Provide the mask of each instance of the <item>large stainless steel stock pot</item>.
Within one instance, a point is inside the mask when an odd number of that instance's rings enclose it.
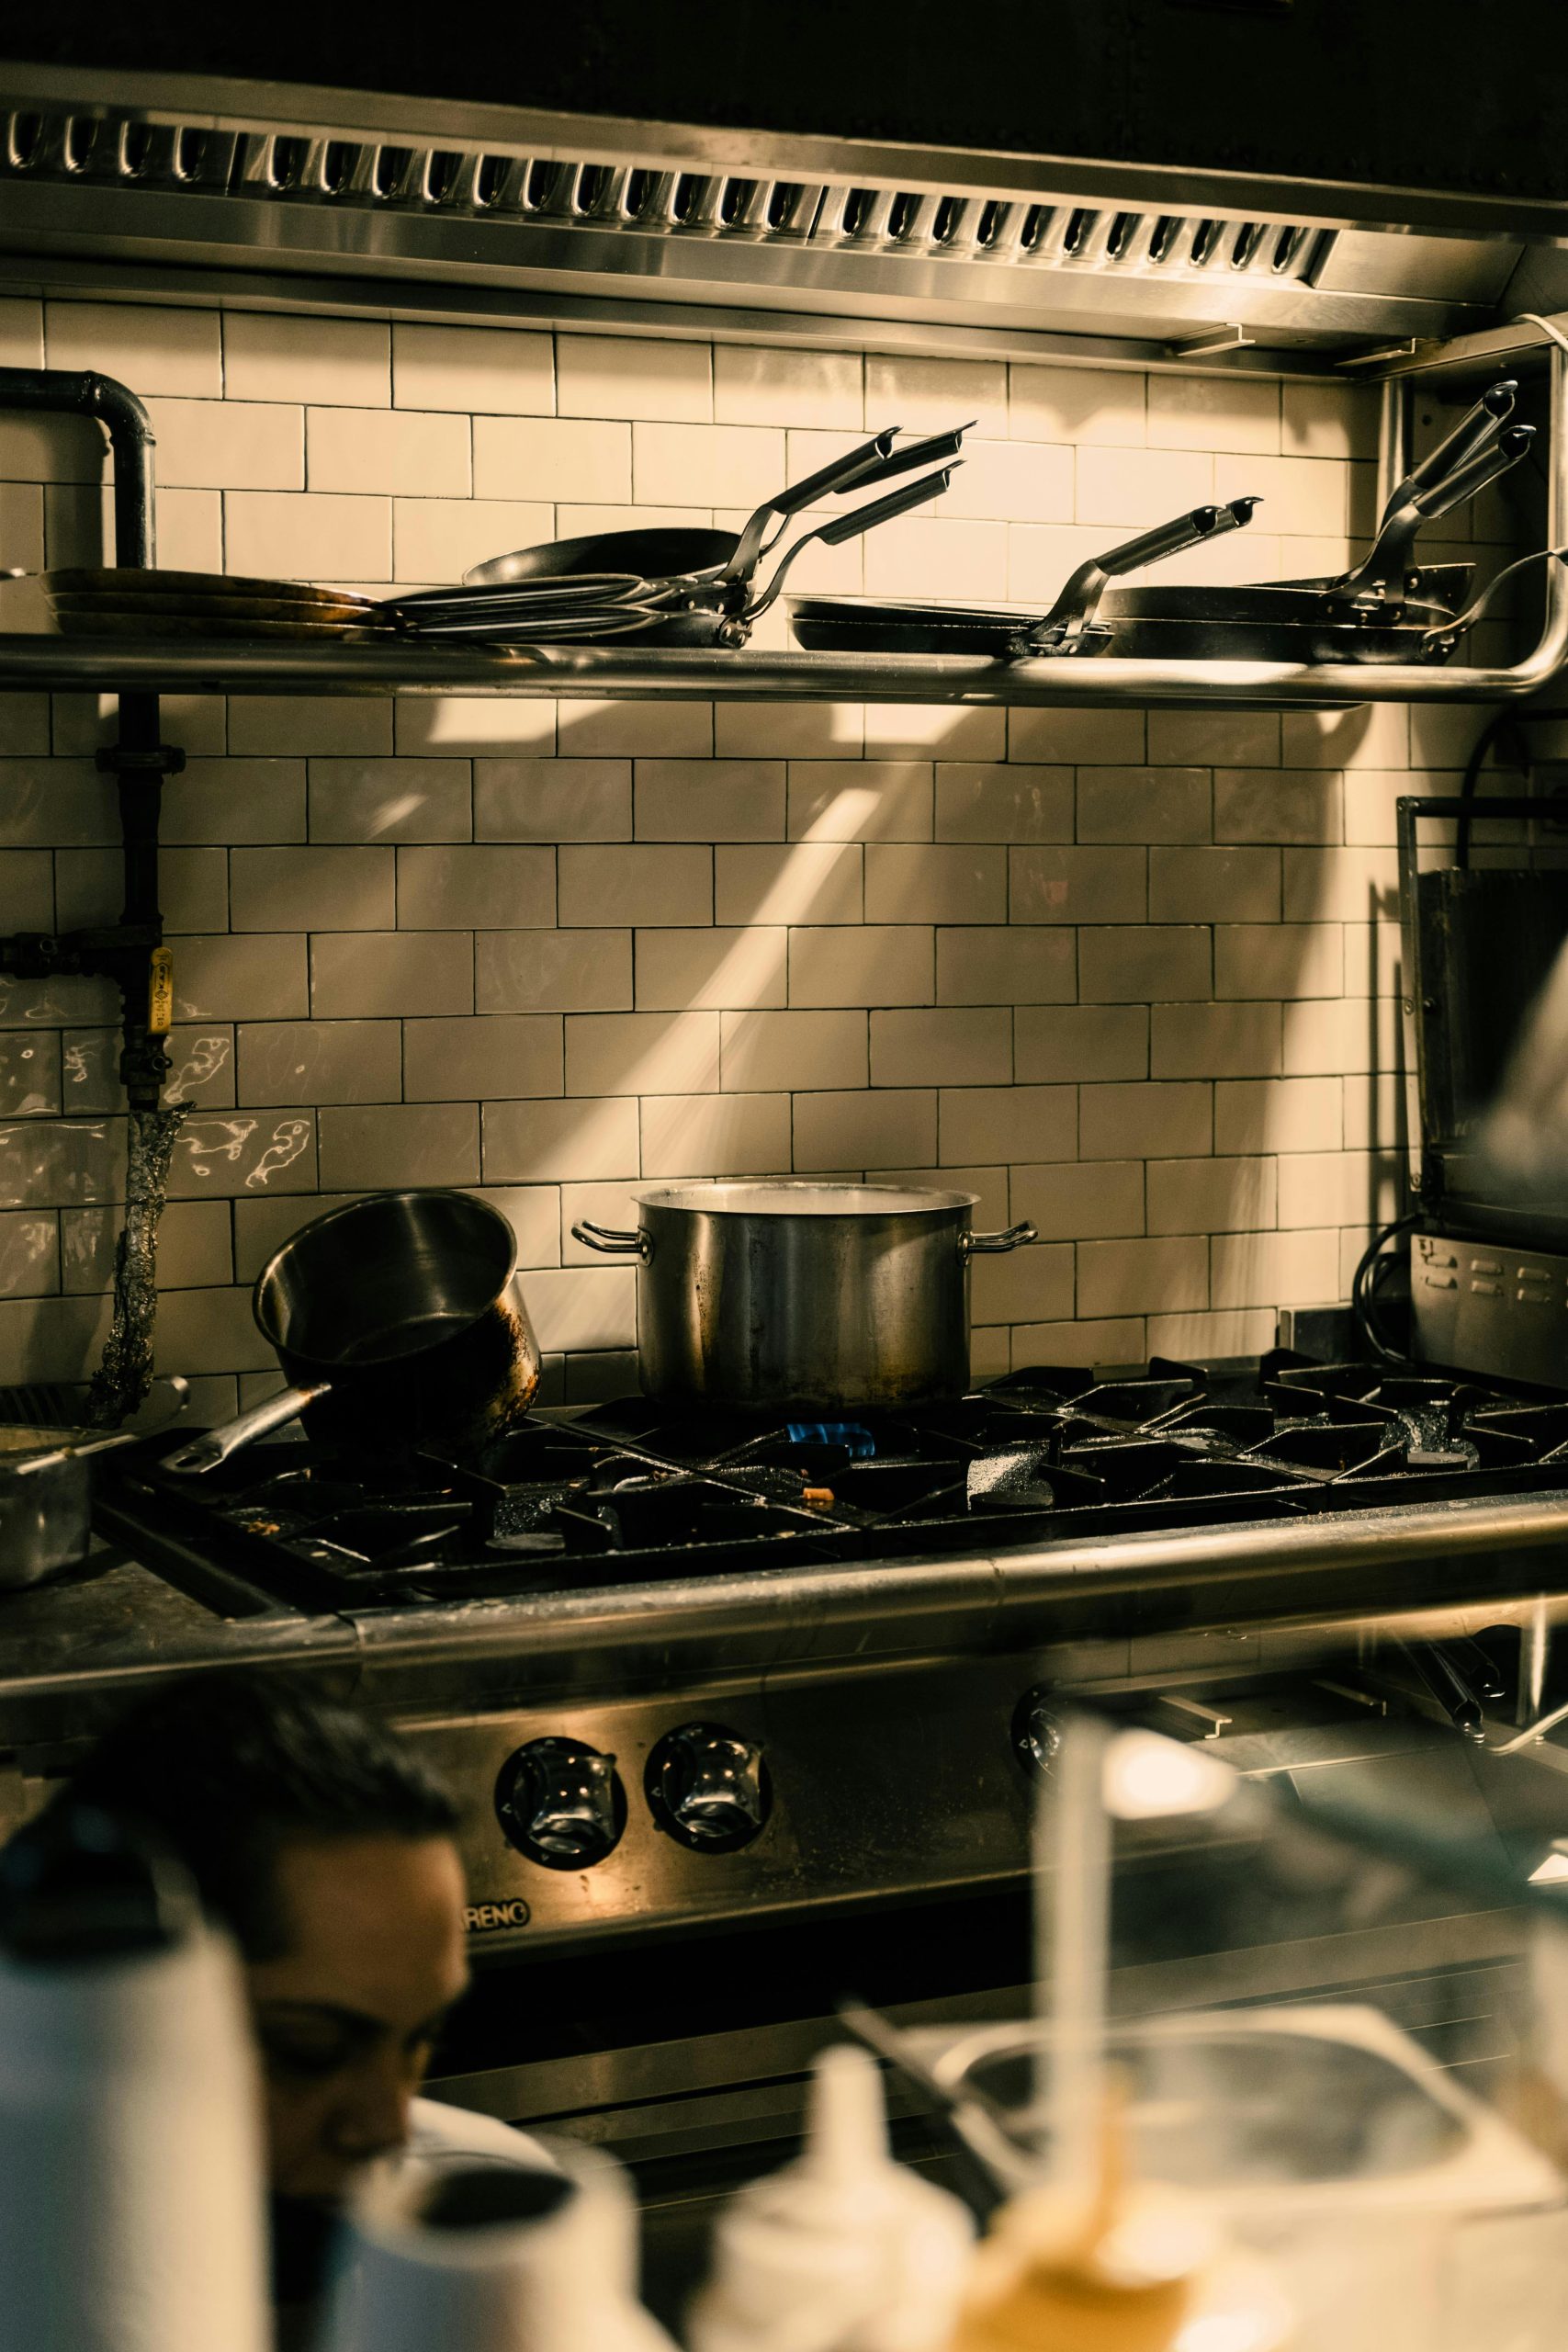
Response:
[[[572,1234],[593,1250],[637,1257],[640,1377],[648,1395],[738,1406],[887,1407],[961,1395],[969,1385],[968,1264],[973,1252],[1007,1250],[1035,1238],[1029,1223],[993,1234],[970,1231],[974,1194],[889,1185],[782,1181],[684,1182],[640,1190],[635,1232],[578,1223]]]

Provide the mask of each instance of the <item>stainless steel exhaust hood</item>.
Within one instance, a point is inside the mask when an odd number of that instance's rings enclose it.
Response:
[[[1061,338],[1106,356],[1200,358],[1228,351],[1244,365],[1318,367],[1389,343],[1448,339],[1510,317],[1509,286],[1525,263],[1536,308],[1568,300],[1568,255],[1554,251],[1540,209],[1480,197],[1447,203],[1438,229],[1397,191],[761,132],[753,134],[298,87],[0,65],[0,284],[232,300],[623,323],[629,314],[647,331],[778,333],[833,337],[835,322],[880,322],[884,340],[919,328],[1028,346]]]

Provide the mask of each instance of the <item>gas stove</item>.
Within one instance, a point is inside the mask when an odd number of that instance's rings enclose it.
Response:
[[[1568,1826],[1568,1747],[1498,1756],[1518,1716],[1568,1697],[1547,1638],[1568,1545],[1568,1401],[1485,1384],[1280,1351],[1208,1367],[1160,1359],[1111,1375],[1033,1364],[950,1403],[794,1420],[623,1400],[534,1413],[476,1461],[345,1455],[301,1435],[255,1445],[200,1479],[162,1471],[155,1443],[105,1462],[99,1530],[141,1577],[127,1616],[164,1579],[206,1665],[234,1657],[320,1672],[400,1725],[459,1795],[477,1992],[437,2064],[440,2095],[502,2116],[587,2132],[650,2169],[775,2159],[797,2118],[804,2061],[831,2032],[834,1997],[852,1988],[913,2021],[1017,2016],[1027,2007],[1031,1827],[1063,1706],[1085,1698],[1265,1777],[1305,1808],[1337,1789],[1406,1816],[1515,1839],[1526,1871]],[[1175,1888],[1161,1964],[1128,1978],[1132,2004],[1323,1996],[1395,1973],[1391,2014],[1452,2023],[1452,2056],[1469,2061],[1501,2013],[1497,1970],[1516,1958],[1490,1916],[1433,1915],[1297,1945],[1262,1920],[1257,1946],[1217,1953]],[[124,1632],[108,1601],[54,1678],[101,1690]],[[127,1674],[177,1670],[153,1616],[145,1651]]]
[[[1280,1349],[1260,1360],[1207,1367],[1160,1359],[1116,1378],[1044,1365],[1022,1368],[961,1399],[897,1411],[796,1421],[629,1398],[577,1412],[536,1412],[471,1464],[426,1455],[347,1456],[296,1438],[251,1447],[203,1479],[175,1476],[143,1459],[110,1478],[102,1514],[117,1532],[161,1532],[175,1558],[198,1556],[275,1600],[304,1611],[367,1612],[763,1571],[965,1555],[1081,1539],[1291,1520],[1568,1487],[1568,1402],[1359,1363],[1325,1363]]]

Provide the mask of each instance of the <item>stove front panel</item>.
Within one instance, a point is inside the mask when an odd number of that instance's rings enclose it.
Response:
[[[461,1795],[474,1957],[590,1943],[617,1933],[707,1926],[1002,1885],[1026,1873],[1039,1749],[1049,1746],[1051,1710],[1072,1693],[1043,1685],[1043,1658],[1022,1653],[983,1659],[784,1676],[693,1688],[664,1697],[400,1724]],[[1176,1677],[1174,1688],[1099,1692],[1097,1700],[1182,1740],[1202,1739],[1243,1773],[1283,1774],[1451,1745],[1452,1731],[1418,1717],[1385,1716],[1309,1665],[1288,1675],[1245,1676],[1233,1687],[1206,1674]],[[616,1839],[592,1864],[559,1868],[522,1850],[497,1809],[516,1783],[518,1757],[543,1744],[566,1769],[560,1787],[580,1790],[579,1767],[591,1751]],[[748,1840],[700,1850],[682,1842],[660,1803],[658,1760],[682,1730],[702,1731],[728,1770],[740,1753],[755,1754],[765,1795],[765,1819]]]
[[[436,1723],[405,1723],[401,1727],[458,1792],[466,1808],[462,1843],[470,1893],[470,1933],[477,1954],[544,1946],[614,1932],[768,1915],[1008,1880],[1026,1869],[1032,1781],[1013,1746],[1014,1712],[1032,1681],[1028,1660],[1005,1660],[683,1690],[678,1696]],[[589,1867],[556,1867],[520,1849],[497,1810],[516,1780],[515,1758],[545,1741],[570,1772],[578,1750],[613,1760],[612,1824],[625,1823],[611,1850]],[[662,1822],[649,1786],[649,1765],[670,1735],[694,1728],[760,1755],[764,1819],[748,1843],[695,1849]]]

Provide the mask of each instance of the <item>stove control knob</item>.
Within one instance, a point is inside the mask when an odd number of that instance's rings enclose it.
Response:
[[[602,1862],[620,1842],[627,1817],[626,1799],[614,1758],[573,1739],[547,1736],[529,1743],[509,1758],[498,1779],[496,1809],[507,1838],[530,1860],[548,1869],[575,1871]]]
[[[645,1772],[645,1789],[656,1825],[692,1850],[722,1854],[745,1847],[761,1832],[771,1807],[771,1781],[761,1747],[719,1724],[694,1722],[666,1735],[651,1751]]]
[[[1014,1712],[1011,1729],[1013,1750],[1028,1774],[1041,1780],[1050,1778],[1062,1740],[1062,1721],[1053,1692],[1047,1686],[1037,1686],[1025,1692]]]

